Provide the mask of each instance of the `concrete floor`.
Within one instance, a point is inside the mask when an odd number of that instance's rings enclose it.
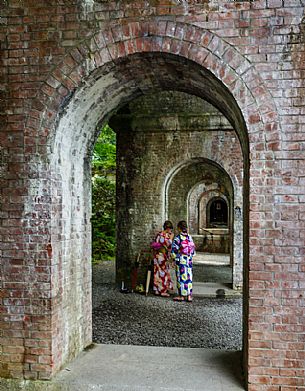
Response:
[[[241,378],[241,352],[200,349],[170,348],[138,346],[110,345],[94,345],[94,347],[84,352],[73,362],[56,376],[53,381],[58,386],[63,385],[65,390],[82,391],[96,390],[101,391],[231,391],[244,390]]]
[[[242,292],[231,289],[232,281],[232,268],[230,268],[230,258],[229,254],[218,254],[202,253],[198,252],[194,258],[193,264],[193,295],[203,297],[218,297],[216,292],[220,289],[223,289],[227,298],[234,297],[242,297]],[[174,282],[174,275],[173,280]]]
[[[215,282],[193,282],[193,296],[196,297],[218,297],[217,293],[219,289],[223,289],[226,298],[238,297],[242,297],[242,293],[239,291],[233,290],[228,284],[224,284]]]
[[[226,265],[230,265],[230,256],[229,254],[225,254],[209,253],[197,252],[195,256],[194,257],[194,264],[198,264],[213,265],[217,266]]]

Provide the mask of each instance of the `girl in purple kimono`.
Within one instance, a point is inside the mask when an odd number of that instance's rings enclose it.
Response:
[[[186,221],[183,220],[178,223],[178,229],[179,233],[174,239],[172,246],[171,255],[175,260],[178,294],[178,296],[174,298],[174,301],[185,301],[192,302],[192,294],[193,266],[192,259],[195,253],[195,246],[192,237],[188,234],[187,225]]]
[[[153,289],[155,295],[159,295],[165,297],[169,297],[170,295],[167,290],[173,290],[173,286],[169,270],[169,261],[171,252],[171,248],[174,235],[172,231],[173,227],[172,221],[166,220],[163,226],[163,230],[157,234],[155,241],[151,245],[154,251],[154,274]]]

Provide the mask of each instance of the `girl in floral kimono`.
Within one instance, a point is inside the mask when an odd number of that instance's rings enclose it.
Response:
[[[169,261],[171,252],[171,248],[174,235],[172,231],[173,229],[173,225],[170,220],[166,220],[163,226],[163,230],[157,234],[155,241],[151,245],[154,251],[154,274],[153,289],[155,295],[159,295],[163,297],[169,297],[170,295],[167,290],[173,290],[173,286],[169,270]]]
[[[192,237],[188,234],[187,227],[187,223],[183,220],[178,223],[178,229],[179,233],[174,239],[172,246],[171,255],[175,260],[178,294],[178,296],[174,298],[174,301],[185,301],[192,302],[192,288],[193,272],[192,270],[193,266],[192,259],[195,253],[195,246]]]

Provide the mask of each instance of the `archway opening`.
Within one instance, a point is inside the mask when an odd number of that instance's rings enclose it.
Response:
[[[202,196],[202,188],[196,192],[198,184],[221,192],[233,201],[233,185],[230,177],[218,163],[230,168],[232,158],[225,160],[226,150],[237,142],[235,132],[227,126],[223,130],[219,124],[226,122],[212,108],[200,99],[185,93],[169,91],[148,94],[132,100],[120,109],[109,121],[116,132],[118,142],[117,201],[118,226],[127,226],[126,232],[134,235],[135,252],[129,263],[131,277],[134,271],[135,261],[139,262],[137,274],[138,283],[146,288],[147,259],[143,255],[149,251],[151,239],[161,227],[164,218],[169,219],[176,225],[181,218],[188,219],[191,234],[193,229],[190,219],[195,210],[194,206]],[[103,328],[97,329],[94,324],[95,342],[126,344],[144,344],[156,346],[175,346],[174,330],[177,323],[171,316],[172,308],[168,307],[168,314],[164,313],[165,303],[152,298],[155,307],[151,308],[151,297],[145,301],[150,311],[144,311],[141,302],[141,309],[134,310],[134,301],[124,297],[123,302],[128,301],[128,309],[119,305],[119,320],[112,313],[113,335]],[[194,328],[194,336],[187,346],[232,349],[241,349],[241,338],[233,337],[241,333],[241,320],[240,307],[236,306],[234,317],[231,309],[230,321],[234,319],[232,324],[225,319],[212,336],[204,327],[204,318],[201,319],[201,326]],[[197,310],[197,321],[208,307],[216,309],[211,300],[203,311],[198,311],[199,303],[203,303],[207,296],[215,298],[217,289],[224,287],[218,284],[206,291],[202,285],[198,289],[202,272],[209,268],[205,264],[203,268],[195,261],[199,256],[200,247],[203,236],[197,235],[198,252],[194,260],[194,293]],[[101,317],[108,318],[111,308],[117,308],[117,297],[112,294],[94,308],[94,321],[101,325]],[[149,236],[143,236],[143,228],[141,223],[147,219],[146,213],[156,214],[164,212],[157,221],[147,221],[150,226]],[[153,325],[153,329],[160,327],[162,317],[167,320],[162,341],[150,334],[152,329],[147,324]],[[229,280],[224,282],[232,284],[232,270],[228,253],[228,266],[221,265],[222,273],[217,276],[214,269],[214,280],[229,273]],[[126,236],[121,237],[118,229],[118,252],[126,256]],[[120,269],[119,287],[137,288],[128,283]],[[124,331],[114,325],[117,320],[125,323]],[[145,322],[146,341],[139,326],[143,327]],[[181,106],[187,107],[187,118],[182,112]],[[223,314],[228,310],[228,306],[224,305],[222,309]],[[194,125],[195,108],[197,104],[196,122]],[[217,126],[211,126],[217,116]],[[189,107],[193,110],[190,120]],[[212,152],[211,143],[216,144]],[[219,235],[214,234],[215,242]],[[216,325],[215,319],[209,322]],[[174,175],[167,178],[173,170]],[[102,290],[98,289],[100,299]],[[203,337],[209,336],[209,342]],[[211,114],[209,118],[207,106]],[[118,261],[118,268],[122,266]],[[219,137],[222,141],[219,146]],[[197,201],[193,202],[194,196]]]
[[[85,290],[82,302],[77,304],[77,310],[82,319],[87,319],[82,330],[82,326],[76,330],[71,314],[67,313],[60,321],[65,327],[58,325],[58,330],[68,330],[67,336],[63,336],[65,359],[75,353],[75,347],[68,342],[73,333],[75,338],[87,338],[91,324],[87,321],[91,316],[90,299],[90,275],[88,263],[84,264],[83,260],[90,252],[90,225],[88,220],[91,213],[90,200],[90,161],[93,147],[102,124],[106,123],[117,111],[136,98],[153,92],[168,91],[178,91],[199,97],[211,103],[221,111],[233,128],[241,144],[243,159],[244,202],[242,211],[244,215],[243,224],[247,227],[247,220],[248,164],[248,145],[246,129],[240,110],[229,91],[208,71],[202,67],[179,56],[157,53],[146,53],[126,57],[113,62],[92,72],[85,86],[79,89],[64,110],[58,126],[55,140],[52,167],[60,181],[54,183],[53,191],[62,194],[61,204],[65,206],[62,215],[53,217],[59,221],[58,225],[65,240],[57,242],[55,248],[64,260],[65,274],[74,267],[79,274],[81,268],[84,275],[84,283],[82,287],[76,285],[75,289]],[[154,186],[153,180],[143,182],[128,159],[130,153],[135,151],[130,146],[138,145],[137,138],[141,132],[133,132],[127,121],[124,128],[120,133],[122,150],[120,154],[120,190],[124,199],[124,207],[118,210],[118,231],[121,244],[117,251],[117,275],[119,284],[123,276],[128,281],[132,261],[136,259],[141,243],[151,237],[165,217],[162,205],[162,195],[148,191],[148,185]],[[135,205],[133,196],[135,191],[146,199],[155,196],[154,205],[145,216],[145,220]],[[75,307],[71,297],[64,295],[62,306]],[[168,134],[169,139],[174,140],[177,135],[173,127]],[[124,177],[131,177],[135,181],[126,183]],[[141,226],[141,231],[134,230],[136,226]],[[147,143],[139,146],[145,150]],[[63,152],[62,144],[68,146]],[[245,236],[248,229],[244,229]]]
[[[194,158],[181,163],[169,173],[165,187],[165,201],[167,212],[167,216],[177,220],[181,214],[187,216],[190,231],[196,243],[197,253],[195,262],[201,265],[204,273],[200,272],[201,282],[226,284],[218,288],[232,287],[238,290],[242,290],[243,277],[242,273],[243,257],[243,242],[239,239],[242,235],[242,221],[233,215],[233,208],[238,205],[242,206],[242,182],[239,178],[242,171],[242,162],[239,148],[232,147],[235,143],[232,131],[220,131],[222,142],[216,137],[217,148],[211,149],[211,144],[207,139],[215,137],[215,130],[209,136],[205,136],[204,146],[201,147],[201,152]],[[229,220],[226,227],[211,227],[207,224],[208,216],[207,211],[213,199],[225,199],[229,208]],[[230,148],[234,149],[235,153],[225,153]],[[217,290],[216,286],[211,285],[211,289]],[[232,160],[236,163],[232,170]]]
[[[210,200],[207,206],[207,213],[208,218],[207,222],[207,226],[213,228],[227,228],[228,224],[228,206],[227,201],[222,198],[218,198],[218,197],[211,200]]]

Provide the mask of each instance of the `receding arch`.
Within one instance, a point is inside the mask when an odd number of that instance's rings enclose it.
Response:
[[[164,182],[164,189],[163,193],[165,209],[166,210],[164,218],[171,218],[168,214],[169,208],[169,190],[172,182],[175,178],[179,177],[183,178],[185,174],[183,172],[190,168],[195,167],[199,178],[193,177],[194,182],[190,189],[184,189],[186,196],[187,203],[185,207],[186,211],[181,218],[188,218],[189,212],[188,205],[190,201],[190,196],[198,184],[203,183],[202,175],[207,176],[206,180],[208,184],[207,189],[214,183],[216,187],[216,173],[221,173],[221,177],[217,186],[222,186],[226,188],[229,195],[233,196],[233,189],[238,187],[238,183],[234,177],[230,177],[220,162],[216,160],[212,160],[212,154],[204,158],[202,157],[194,157],[190,159],[182,161],[171,169]],[[204,168],[209,171],[204,174],[203,175]],[[197,205],[198,200],[194,201]]]
[[[205,158],[199,157],[195,157],[180,162],[171,169],[164,182],[164,188],[162,192],[164,200],[165,210],[164,219],[171,219],[175,224],[182,218],[187,219],[190,227],[191,232],[200,252],[206,232],[198,232],[199,227],[191,221],[195,215],[191,211],[190,204],[197,206],[201,197],[205,197],[210,194],[216,197],[222,196],[226,200],[230,200],[228,204],[230,208],[228,212],[230,217],[229,226],[230,234],[228,238],[228,243],[226,247],[230,252],[230,260],[232,268],[232,274],[233,287],[237,289],[242,289],[243,283],[243,257],[244,251],[243,242],[241,239],[243,232],[243,218],[236,218],[233,212],[234,208],[238,207],[244,210],[242,184],[235,176],[234,168],[229,164],[224,168],[222,165],[225,161],[219,160],[220,157],[208,150],[204,149]],[[183,178],[192,178],[187,181],[189,187],[185,186]],[[206,207],[208,200],[204,204]]]
[[[208,216],[209,212],[209,208],[210,204],[213,200],[220,199],[224,200],[228,208],[228,215],[230,215],[230,203],[228,197],[222,192],[218,190],[220,189],[210,189],[201,195],[198,201],[199,226],[199,233],[202,226],[203,227],[209,228],[209,220]]]

